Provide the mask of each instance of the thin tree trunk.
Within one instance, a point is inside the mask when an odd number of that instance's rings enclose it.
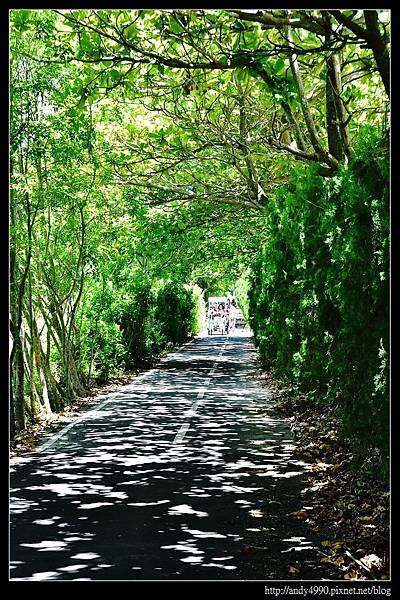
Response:
[[[42,355],[42,363],[43,369],[47,384],[48,389],[50,393],[49,395],[50,405],[53,411],[57,411],[62,409],[64,405],[63,398],[60,392],[56,381],[51,370],[50,361],[50,351],[51,347],[50,342],[50,333],[47,328],[47,333],[46,337],[47,339],[46,354],[41,347]]]
[[[27,381],[29,385],[29,407],[29,411],[30,419],[34,424],[41,415],[40,402],[34,380],[34,370],[33,357],[34,359],[32,344],[29,344],[24,330],[24,326],[22,324],[21,331],[21,339],[23,351],[23,357]]]
[[[286,29],[286,33],[290,46],[293,48],[292,53],[289,58],[291,69],[296,85],[299,99],[303,114],[306,124],[311,144],[319,159],[329,166],[332,170],[336,170],[338,166],[338,162],[336,158],[326,151],[323,147],[318,134],[307,98],[304,85],[297,58],[297,55],[294,48],[291,28],[289,25]]]
[[[26,336],[25,337],[25,346],[27,350],[27,362],[29,374],[28,375],[30,390],[31,414],[34,420],[40,416],[41,411],[39,408],[40,400],[36,389],[35,378],[35,354],[34,345],[33,322],[32,290],[32,283],[31,268],[28,273],[27,284],[27,301],[28,305],[26,308],[26,312],[30,333],[29,348]]]
[[[48,388],[43,366],[42,361],[42,350],[40,338],[36,320],[33,316],[32,323],[32,343],[35,357],[35,361],[37,370],[39,377],[41,387],[44,410],[46,415],[47,416],[51,415],[52,411],[50,404],[49,397]]]
[[[339,126],[339,116],[337,111],[336,94],[336,80],[334,60],[334,55],[330,55],[326,61],[327,68],[326,81],[326,122],[329,152],[340,162],[343,158],[344,154],[341,134]]]
[[[344,154],[349,158],[351,154],[351,148],[347,125],[349,119],[346,119],[344,104],[341,95],[342,91],[341,68],[339,57],[336,53],[331,56],[332,71],[331,69],[332,80],[331,81],[334,94],[334,98],[336,106],[336,112],[340,133],[342,146]]]
[[[305,141],[298,123],[296,119],[290,106],[286,102],[282,102],[281,104],[284,111],[286,115],[288,122],[291,127],[293,134],[295,138],[298,149],[306,153],[306,146]]]
[[[17,433],[25,428],[24,394],[24,365],[22,343],[19,334],[14,337],[14,343],[13,347],[14,355],[14,387],[12,395],[13,409],[15,417],[15,429]]]
[[[91,337],[91,345],[90,354],[89,367],[87,379],[87,387],[90,383],[90,379],[94,361],[95,355],[95,345],[97,336],[99,329],[100,317],[101,311],[103,307],[106,284],[104,275],[102,275],[102,289],[99,306],[95,320],[95,327],[93,333],[90,337]]]
[[[390,65],[389,50],[385,40],[381,34],[379,28],[379,22],[378,15],[376,10],[364,10],[364,16],[365,22],[369,36],[368,45],[372,50],[386,93],[390,99]]]
[[[286,115],[289,123],[292,128],[296,143],[300,151],[306,152],[307,148],[303,135],[296,119],[290,106],[286,101],[281,101],[281,106]],[[269,88],[273,89],[275,84],[273,80],[269,74],[263,69],[258,65],[255,62],[252,66],[253,70],[262,78]]]
[[[371,49],[386,92],[390,99],[390,61],[388,45],[388,40],[380,33],[379,26],[379,18],[376,10],[364,9],[364,17],[366,29],[363,28],[350,17],[343,14],[341,10],[336,9],[328,11],[334,16],[337,21],[345,26],[361,40],[365,40],[367,47]]]

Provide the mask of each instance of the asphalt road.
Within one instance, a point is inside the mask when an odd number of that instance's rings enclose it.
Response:
[[[10,576],[11,580],[260,580],[285,579],[291,565],[315,543],[315,536],[304,523],[296,522],[288,513],[302,508],[301,494],[310,465],[292,458],[293,443],[288,423],[268,408],[268,392],[255,377],[255,352],[251,337],[244,333],[231,336],[199,337],[114,393],[102,396],[96,408],[85,413],[75,422],[51,437],[34,452],[12,460],[10,482],[11,489]],[[311,575],[307,578],[319,579],[321,574]]]

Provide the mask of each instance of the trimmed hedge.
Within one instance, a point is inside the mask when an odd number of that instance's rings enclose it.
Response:
[[[154,357],[177,344],[182,343],[192,335],[198,333],[201,328],[202,298],[200,291],[180,283],[168,282],[160,287],[139,279],[133,279],[123,291],[110,284],[95,286],[82,314],[81,339],[82,370],[87,380],[92,379],[100,381],[106,380],[109,376],[119,374],[128,369],[145,364]]]
[[[252,269],[249,302],[250,319],[261,359],[283,380],[295,383],[300,390],[326,401],[334,402],[341,414],[344,434],[352,439],[356,457],[369,456],[376,467],[386,474],[388,467],[388,374],[389,222],[389,161],[387,144],[373,128],[368,128],[363,133],[348,165],[342,167],[334,178],[325,179],[309,168],[298,172],[292,183],[280,189],[270,203],[265,225],[268,232],[268,242],[261,251]]]

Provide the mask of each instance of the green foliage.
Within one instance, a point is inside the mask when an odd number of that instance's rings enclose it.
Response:
[[[173,282],[165,284],[158,292],[157,297],[157,306],[155,314],[155,318],[159,325],[160,337],[164,345],[169,341],[175,344],[184,342],[192,332],[194,315],[197,310],[195,299],[192,291],[186,287]]]
[[[204,293],[202,289],[197,285],[191,285],[190,287],[193,297],[193,303],[194,305],[191,311],[191,331],[196,335],[200,333],[205,329],[207,325],[206,316],[206,304],[204,298]]]
[[[342,167],[336,177],[326,181],[310,169],[298,171],[296,181],[278,191],[270,205],[266,223],[268,239],[252,269],[252,282],[249,296],[251,320],[262,359],[273,367],[277,375],[298,385],[299,389],[336,404],[342,416],[344,434],[353,440],[355,453],[362,455],[367,447],[378,452],[382,470],[388,454],[388,394],[387,390],[389,221],[388,202],[388,157],[387,146],[377,131],[367,127],[362,133],[349,165]]]
[[[234,294],[243,313],[246,323],[250,322],[249,321],[249,299],[250,281],[249,277],[251,271],[249,267],[244,269],[240,276],[236,281],[234,287]]]
[[[124,344],[126,348],[126,368],[130,368],[146,361],[153,354],[154,348],[154,329],[156,325],[154,321],[154,317],[156,298],[151,286],[150,282],[143,282],[139,279],[131,281],[128,293],[124,294],[118,302],[115,317],[121,328]]]
[[[45,383],[52,410],[85,391],[85,386],[145,363],[204,327],[204,296],[223,294],[233,288],[246,317],[252,321],[261,357],[283,378],[296,382],[299,388],[336,404],[342,414],[344,433],[353,437],[355,450],[361,455],[364,443],[384,469],[387,445],[388,311],[388,165],[386,147],[376,130],[384,130],[388,117],[388,101],[372,49],[364,37],[345,45],[346,29],[335,23],[330,51],[320,49],[325,36],[315,33],[318,11],[293,11],[293,19],[311,27],[292,27],[305,89],[302,97],[291,69],[287,34],[283,29],[241,19],[229,10],[93,10],[92,11],[14,10],[10,11],[10,305],[13,345],[11,360],[11,427],[23,428],[26,414],[33,419],[46,405]],[[327,56],[336,51],[341,64],[343,106],[353,157],[328,180],[317,176],[317,166],[302,166],[280,141],[285,139],[293,152],[303,136],[307,156],[315,157],[303,108],[306,99],[324,149],[328,123],[333,124],[326,102]],[[28,343],[36,337],[46,370],[35,363]],[[365,26],[361,12],[351,16],[360,27]],[[388,16],[380,26],[389,35]]]
[[[100,285],[93,282],[90,291],[90,296],[82,308],[80,335],[81,343],[81,368],[88,379],[106,380],[109,376],[118,374],[123,370],[126,354],[126,349],[123,341],[121,328],[115,321],[115,295],[111,286],[104,283]]]
[[[93,282],[88,296],[82,308],[80,333],[81,367],[87,379],[103,381],[111,376],[120,374],[124,371],[144,364],[164,351],[184,341],[203,328],[204,302],[200,288],[186,286],[173,282],[162,285],[144,280],[137,275],[126,282],[123,288],[113,285],[111,281],[101,284]]]

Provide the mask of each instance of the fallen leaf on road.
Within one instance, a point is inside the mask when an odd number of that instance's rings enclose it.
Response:
[[[253,546],[244,546],[241,552],[246,555],[251,555],[257,552],[257,548],[256,548]]]
[[[360,560],[365,566],[369,568],[373,567],[378,568],[382,566],[383,562],[377,555],[373,554],[369,554],[360,559]]]
[[[344,579],[353,580],[363,580],[367,579],[363,576],[362,576],[354,570],[352,570],[350,571],[344,575]]]
[[[345,548],[347,547],[346,542],[342,541],[337,541],[332,544],[332,548],[336,549],[334,550]]]
[[[306,511],[297,511],[290,513],[290,516],[299,520],[304,520],[308,518],[308,515]]]

